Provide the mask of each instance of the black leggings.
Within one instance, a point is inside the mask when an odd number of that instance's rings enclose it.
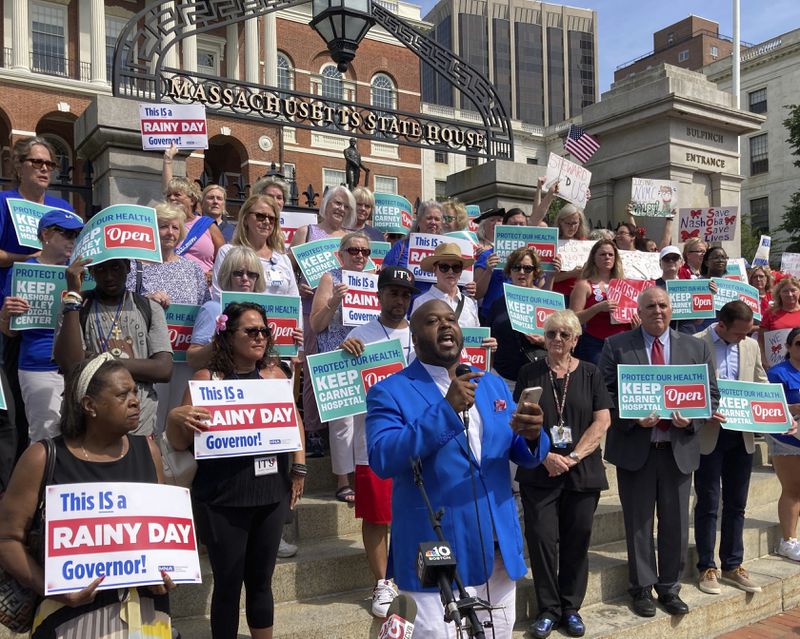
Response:
[[[213,573],[214,583],[211,606],[211,627],[213,639],[236,639],[238,633],[241,587],[244,582],[246,590],[246,614],[249,627],[259,629],[272,627],[274,619],[274,605],[271,583],[283,526],[288,511],[289,501],[288,496],[281,502],[259,507],[232,507],[201,505],[203,541],[206,545]]]

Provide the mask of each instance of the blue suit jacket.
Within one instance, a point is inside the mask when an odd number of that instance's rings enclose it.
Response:
[[[534,467],[544,459],[550,448],[550,441],[543,429],[538,441],[530,444],[508,426],[516,406],[506,385],[499,377],[489,373],[480,378],[476,392],[476,403],[483,421],[481,461],[479,466],[473,457],[467,462],[466,434],[460,417],[443,397],[435,383],[417,359],[408,367],[370,388],[367,397],[366,431],[370,466],[379,477],[393,479],[391,543],[387,578],[392,576],[401,589],[412,591],[423,590],[415,572],[419,543],[437,540],[418,489],[414,482],[409,459],[421,457],[425,487],[434,510],[444,507],[443,531],[454,552],[460,575],[466,585],[477,585],[488,581],[494,562],[493,526],[507,572],[512,579],[520,579],[527,571],[523,556],[522,536],[516,507],[511,490],[509,459],[524,467]],[[483,544],[481,548],[471,474],[474,473]]]

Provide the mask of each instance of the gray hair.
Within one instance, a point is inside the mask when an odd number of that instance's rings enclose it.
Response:
[[[350,208],[350,210],[343,220],[342,227],[346,229],[352,228],[355,224],[356,220],[356,203],[355,198],[351,192],[344,186],[340,185],[327,190],[323,197],[318,214],[321,220],[325,219],[328,206],[332,199],[338,194],[343,194]]]

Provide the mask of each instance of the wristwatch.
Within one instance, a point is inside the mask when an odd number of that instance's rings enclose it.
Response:
[[[580,457],[576,451],[571,451],[568,456],[573,460],[576,462],[580,462],[581,458]]]

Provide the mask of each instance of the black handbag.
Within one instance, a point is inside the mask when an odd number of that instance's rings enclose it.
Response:
[[[36,609],[41,599],[38,593],[23,586],[0,565],[0,623],[16,633],[25,633],[31,630]],[[44,507],[46,486],[52,483],[56,458],[55,446],[51,439],[44,439],[43,443],[46,451],[46,460],[45,469],[40,487],[36,510],[33,518],[31,527],[28,532],[26,544],[29,554],[38,561],[43,561],[45,519],[44,514]]]

